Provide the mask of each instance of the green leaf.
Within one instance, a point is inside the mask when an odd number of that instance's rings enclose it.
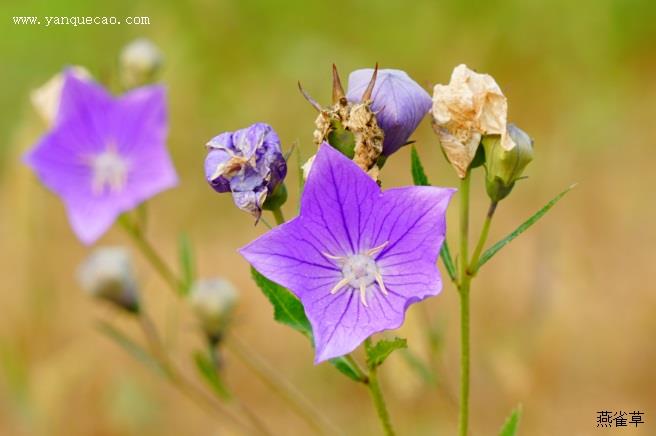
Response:
[[[413,179],[413,183],[417,186],[430,186],[430,183],[425,173],[424,168],[415,147],[411,146],[411,170]],[[445,237],[440,253],[440,255],[451,280],[455,282],[457,277],[455,268],[450,252],[446,238]]]
[[[274,307],[274,319],[279,322],[288,326],[301,333],[312,340],[312,331],[309,321],[306,316],[301,302],[285,288],[269,280],[252,267],[250,272],[255,282]]]
[[[161,375],[165,375],[165,370],[156,358],[149,352],[140,345],[110,324],[104,321],[99,321],[97,325],[98,330],[107,337],[118,345],[132,357],[143,364]]]
[[[457,278],[455,265],[451,257],[449,248],[445,235],[445,238],[440,252],[440,256],[450,278],[454,282],[456,282]]]
[[[526,230],[534,224],[543,216],[566,194],[576,186],[576,184],[572,184],[556,196],[531,217],[519,226],[511,233],[485,251],[479,260],[476,270],[477,271],[499,251]]]
[[[396,337],[390,340],[386,339],[382,339],[373,345],[366,347],[367,359],[367,365],[371,368],[379,367],[394,350],[407,348],[407,343],[406,339]]]
[[[187,233],[182,233],[179,238],[179,243],[178,250],[181,275],[181,292],[184,296],[188,294],[195,279],[195,265],[192,245]]]
[[[499,432],[499,436],[516,436],[522,411],[521,405],[518,405],[512,412],[510,416],[506,421]]]
[[[220,397],[224,399],[230,399],[230,394],[221,377],[217,369],[213,360],[208,355],[208,354],[201,351],[196,351],[193,356],[196,367],[199,373],[213,391]]]
[[[364,382],[366,379],[359,369],[352,364],[349,360],[344,357],[339,357],[328,360],[336,369],[348,377],[355,381],[360,382]]]
[[[309,321],[306,316],[301,302],[285,288],[269,280],[252,267],[250,271],[255,282],[274,307],[274,319],[279,322],[288,326],[304,335],[314,344],[312,329]],[[337,369],[351,379],[358,381],[363,381],[367,378],[345,357],[339,357],[330,360],[330,363]]]
[[[413,183],[418,186],[430,186],[430,184],[424,170],[424,168],[420,160],[420,158],[414,146],[411,146],[411,170],[413,179]]]

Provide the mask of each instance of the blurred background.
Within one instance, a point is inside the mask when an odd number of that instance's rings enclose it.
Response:
[[[232,333],[249,343],[348,435],[378,434],[379,426],[366,391],[325,364],[315,367],[307,339],[272,320],[270,305],[249,278],[249,266],[235,251],[266,229],[235,208],[229,195],[216,195],[204,182],[202,163],[208,138],[262,120],[274,125],[287,149],[296,141],[304,158],[313,153],[312,136],[315,113],[295,88],[298,79],[320,103],[330,100],[330,66],[335,61],[345,78],[351,70],[374,65],[405,70],[430,92],[434,83],[446,83],[459,62],[494,76],[509,100],[509,118],[535,138],[536,157],[512,196],[501,204],[491,230],[491,241],[502,237],[573,181],[580,184],[551,213],[484,267],[472,291],[472,435],[494,435],[514,405],[523,404],[521,435],[656,434],[656,288],[651,272],[656,259],[656,209],[654,193],[656,154],[656,3],[648,0],[515,1],[284,1],[116,1],[93,4],[80,0],[0,2],[0,275],[0,435],[217,435],[224,427],[97,331],[96,320],[107,320],[142,341],[138,328],[130,318],[83,295],[75,279],[75,269],[89,252],[72,234],[60,200],[46,190],[21,162],[21,156],[46,130],[28,101],[30,92],[68,64],[85,65],[100,81],[113,82],[119,49],[132,39],[146,35],[162,48],[167,60],[162,79],[170,92],[170,150],[181,178],[180,186],[151,200],[148,236],[167,260],[174,265],[178,235],[186,231],[194,242],[200,276],[223,276],[234,282],[242,294]],[[434,365],[435,382],[426,382],[398,352],[380,372],[398,434],[426,435],[455,434],[458,378],[458,303],[455,289],[447,283],[441,295],[409,310],[408,322],[398,334],[408,338],[411,352]],[[202,346],[193,316],[133,248],[147,308],[163,332],[175,361],[193,375],[189,352]],[[238,396],[267,422],[275,434],[304,435],[311,431],[230,353],[226,353],[226,379]],[[12,24],[12,16],[149,16],[151,25],[28,26]],[[445,161],[426,118],[414,136],[431,182],[444,186],[456,185],[455,174]],[[599,410],[643,411],[645,423],[637,428],[597,429],[596,422]],[[389,159],[382,176],[386,186],[411,184],[409,148]],[[473,232],[477,232],[487,205],[481,171],[473,181]],[[286,215],[293,216],[298,195],[293,160]],[[111,230],[98,244],[130,245],[121,230]],[[427,322],[436,330],[436,349],[432,357],[425,336]],[[457,208],[451,209],[448,222],[455,223]]]

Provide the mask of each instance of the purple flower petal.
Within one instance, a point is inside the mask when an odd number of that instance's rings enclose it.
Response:
[[[403,322],[407,306],[440,292],[441,280],[436,264],[445,233],[445,212],[454,189],[415,187],[392,189],[383,193],[375,182],[351,161],[325,143],[320,148],[309,175],[302,199],[300,216],[267,233],[240,250],[241,254],[263,275],[289,289],[300,299],[313,329],[316,351],[315,362],[319,362],[351,352],[366,338],[380,331],[398,328]]]
[[[406,143],[421,121],[431,108],[432,102],[430,95],[403,71],[390,69],[378,70],[378,75],[372,96],[372,109],[377,113],[376,118],[384,133],[383,156],[390,156]],[[359,102],[373,74],[374,69],[361,69],[350,73],[347,97],[351,102]]]
[[[66,206],[71,226],[82,242],[90,244],[96,241],[113,223],[120,214],[133,208],[150,197],[177,184],[177,176],[165,146],[167,127],[164,89],[156,86],[138,89],[114,99],[98,85],[88,80],[81,80],[67,73],[62,93],[60,111],[53,129],[44,136],[26,156],[26,162],[48,188],[61,197]]]

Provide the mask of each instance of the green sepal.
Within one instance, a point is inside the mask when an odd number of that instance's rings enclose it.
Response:
[[[332,128],[327,137],[328,143],[347,157],[352,160],[355,155],[355,138],[352,132],[349,131],[343,127],[340,121],[332,119],[331,124]]]
[[[365,341],[365,348],[367,356],[367,366],[372,369],[382,365],[389,355],[396,350],[407,348],[407,339],[396,337],[392,339],[382,339],[374,344],[369,346]]]
[[[485,164],[486,158],[485,149],[479,142],[479,145],[476,151],[474,158],[470,164],[470,170],[481,166]]]
[[[287,199],[288,195],[286,187],[284,183],[280,183],[274,190],[272,193],[268,194],[262,207],[263,210],[270,210],[270,211],[279,209],[283,206]]]

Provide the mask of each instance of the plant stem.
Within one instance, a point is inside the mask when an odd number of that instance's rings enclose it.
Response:
[[[468,273],[471,277],[475,276],[478,270],[478,262],[484,248],[488,235],[492,219],[496,210],[498,203],[493,201],[490,204],[483,226],[480,236],[471,260],[468,267]]]
[[[233,354],[265,384],[277,395],[318,433],[328,435],[341,434],[341,431],[335,428],[333,424],[316,409],[312,405],[309,401],[288,382],[279,376],[275,369],[270,366],[263,358],[258,355],[251,349],[240,339],[233,334],[226,344]]]
[[[234,412],[224,407],[185,379],[172,363],[165,351],[154,324],[143,310],[139,314],[139,324],[146,338],[152,353],[154,357],[159,363],[167,380],[180,392],[205,410],[222,423],[223,419],[215,413],[218,412],[221,416],[226,417],[234,424],[244,429],[253,434],[261,434],[261,430],[258,426],[256,433],[256,428],[250,425]]]
[[[128,221],[128,218],[123,217],[118,221],[131,238],[141,252],[151,265],[167,283],[175,293],[179,293],[182,288],[182,283],[178,280],[176,276],[164,261],[158,254],[154,248],[146,238],[139,228]]]
[[[368,387],[377,413],[385,434],[387,436],[394,436],[395,434],[393,427],[391,423],[390,417],[378,379],[377,370],[377,366],[368,363],[368,377],[366,383]],[[368,350],[371,346],[371,339],[368,337],[365,341],[365,349]]]
[[[281,208],[276,208],[278,209],[273,209],[272,212],[274,216],[275,220],[278,225],[283,224],[285,221],[285,219],[283,214]]]
[[[368,386],[379,418],[386,436],[392,436],[395,434],[393,429],[380,386],[377,375],[377,368],[373,368],[369,370],[368,382]]]
[[[460,299],[461,343],[460,393],[460,408],[458,424],[459,429],[458,434],[461,436],[466,436],[468,432],[469,390],[470,354],[469,327],[469,312],[470,308],[469,299],[470,283],[471,277],[468,273],[469,202],[470,174],[469,171],[461,182],[460,193],[461,197],[460,202],[460,251],[459,255],[460,283],[459,289]]]
[[[161,258],[139,229],[139,227],[130,223],[129,218],[125,215],[119,221],[128,234],[129,234],[146,258],[167,283],[177,296],[182,288],[182,283]],[[260,434],[271,434],[258,421],[254,414],[250,413],[237,399],[233,398],[236,403],[255,424],[260,430]],[[284,222],[284,218],[280,209],[275,209],[274,214],[279,225]],[[265,360],[260,357],[253,351],[251,355],[263,362]],[[262,377],[267,377],[271,374],[261,374]],[[269,380],[269,384],[275,384],[273,380]],[[279,394],[281,394],[278,390],[273,391]],[[248,360],[246,357],[241,360]],[[251,361],[251,365],[256,365]]]

